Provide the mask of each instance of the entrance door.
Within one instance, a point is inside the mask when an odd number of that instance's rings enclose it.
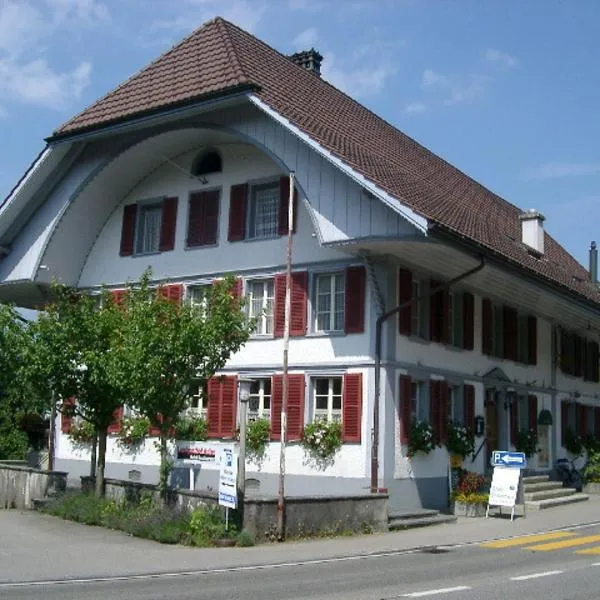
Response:
[[[499,441],[498,436],[498,424],[497,401],[497,394],[494,388],[485,390],[485,428],[486,450],[486,462],[484,466],[485,471],[489,470],[490,466],[491,455],[493,451],[498,449],[498,445]]]

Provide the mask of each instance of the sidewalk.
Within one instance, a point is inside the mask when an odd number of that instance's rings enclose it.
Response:
[[[140,574],[219,569],[258,565],[309,561],[348,556],[407,550],[420,547],[465,544],[586,524],[600,522],[600,496],[591,496],[589,501],[538,512],[529,512],[525,518],[517,518],[511,523],[509,518],[470,519],[460,517],[457,523],[391,533],[265,545],[249,548],[202,549],[165,545],[130,537],[122,533],[78,524],[34,512],[0,511],[0,582],[29,581],[120,576]]]

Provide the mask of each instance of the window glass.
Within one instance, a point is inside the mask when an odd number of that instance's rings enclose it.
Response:
[[[345,293],[345,278],[343,273],[320,275],[316,276],[315,295],[315,331],[343,331],[344,327]]]
[[[206,381],[202,380],[198,380],[194,385],[189,403],[189,413],[199,416],[203,418],[207,418],[208,397]]]
[[[187,300],[190,305],[198,309],[203,316],[206,316],[209,286],[210,285],[203,285],[188,286],[187,290]]]
[[[412,381],[411,386],[411,420],[418,419],[416,420],[428,422],[430,418],[429,409],[429,386],[428,382],[418,381]]]
[[[320,419],[329,422],[341,422],[342,416],[342,377],[331,377],[329,378],[315,378],[313,381],[313,412],[315,420]]]
[[[267,279],[265,280],[248,281],[247,285],[248,305],[249,316],[253,318],[258,317],[255,333],[264,335],[273,333],[273,314],[274,292],[274,279]]]
[[[273,237],[278,235],[279,204],[279,182],[253,186],[251,192],[249,218],[249,227],[248,238],[253,239],[266,238]]]
[[[448,391],[449,399],[448,397],[449,420],[453,421],[457,423],[464,424],[464,411],[463,390],[462,386],[449,386]]]
[[[258,419],[259,418],[270,419],[271,399],[271,378],[261,378],[253,381],[251,385],[247,415],[249,421]]]
[[[140,204],[139,211],[137,238],[137,253],[142,254],[146,253],[157,252],[159,248],[161,224],[162,220],[162,204],[154,204],[148,205]]]
[[[517,405],[518,427],[518,431],[528,431],[530,426],[529,421],[529,408],[528,397],[525,395],[519,395],[517,398]]]

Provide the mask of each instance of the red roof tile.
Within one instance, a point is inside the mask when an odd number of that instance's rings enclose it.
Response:
[[[499,197],[316,75],[294,64],[286,57],[243,30],[218,17],[204,25],[138,73],[58,129],[54,135],[63,136],[194,101],[213,94],[223,94],[245,86],[254,86],[258,97],[324,147],[387,192],[426,218],[497,253],[528,271],[600,304],[600,292],[589,280],[588,272],[549,235],[545,234],[545,255],[541,258],[533,257],[520,242],[520,209]]]

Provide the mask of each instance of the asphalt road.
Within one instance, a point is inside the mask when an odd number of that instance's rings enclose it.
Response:
[[[118,600],[192,599],[229,600],[237,599],[270,600],[344,599],[349,600],[389,600],[402,597],[472,600],[594,600],[600,597],[600,527],[593,527],[534,541],[512,541],[510,546],[501,548],[476,545],[442,548],[437,551],[400,552],[274,565],[259,565],[229,569],[214,569],[185,573],[84,580],[59,583],[55,582],[0,583],[0,598],[39,600],[111,599]],[[582,549],[596,554],[578,554]],[[540,546],[532,551],[531,545]]]

